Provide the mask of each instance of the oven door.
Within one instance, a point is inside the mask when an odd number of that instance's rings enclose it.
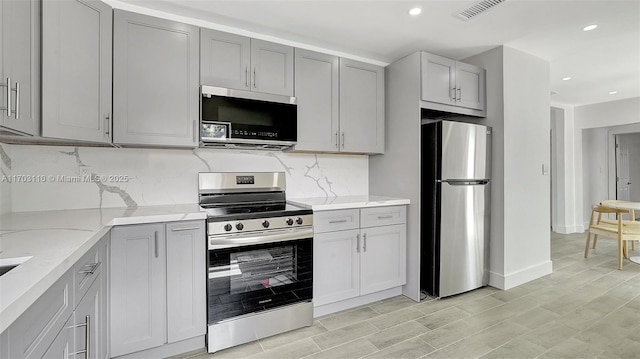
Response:
[[[213,324],[222,322],[228,319],[295,303],[312,300],[312,291],[313,247],[312,230],[302,232],[306,234],[304,238],[291,239],[293,232],[273,235],[264,235],[264,242],[249,244],[256,241],[256,236],[249,237],[249,242],[238,236],[233,238],[234,246],[222,244],[216,250],[213,242],[230,243],[229,238],[224,236],[219,238],[209,236],[208,267],[208,323]],[[283,237],[285,240],[276,240]]]

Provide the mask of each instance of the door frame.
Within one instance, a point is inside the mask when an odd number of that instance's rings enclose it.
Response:
[[[617,192],[616,169],[617,161],[615,143],[616,145],[616,135],[631,134],[636,133],[640,134],[640,123],[630,125],[620,126],[608,130],[608,197],[612,199],[617,198]]]

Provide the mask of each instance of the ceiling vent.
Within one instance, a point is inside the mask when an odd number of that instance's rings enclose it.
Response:
[[[473,18],[502,3],[507,0],[483,0],[476,3],[470,7],[454,15],[462,20],[467,21]]]

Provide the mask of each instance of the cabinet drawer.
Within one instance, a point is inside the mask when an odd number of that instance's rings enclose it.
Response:
[[[80,302],[95,279],[102,271],[102,269],[106,263],[106,246],[108,242],[108,239],[103,238],[80,259],[73,267],[74,279],[74,308]]]
[[[68,271],[53,285],[9,327],[9,358],[42,358],[47,349],[54,340],[72,314],[72,292],[73,275],[72,271]]]
[[[314,224],[314,233],[320,233],[343,230],[355,229],[359,228],[359,209],[349,209],[347,210],[324,211],[314,212],[313,216]]]
[[[399,206],[391,206],[381,207],[363,208],[361,209],[360,218],[361,228],[400,224],[406,223],[406,206],[403,205]]]

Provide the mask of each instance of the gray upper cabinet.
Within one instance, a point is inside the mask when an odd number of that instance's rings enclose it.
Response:
[[[289,96],[294,96],[294,49],[288,46],[209,29],[201,28],[201,83],[204,85],[254,91]]]
[[[421,94],[424,108],[478,116],[483,116],[485,109],[485,70],[476,66],[428,53],[421,52]]]
[[[305,151],[339,151],[339,58],[335,56],[301,49],[295,49],[295,81],[296,95],[298,103],[297,110],[298,121],[296,150]]]
[[[340,151],[363,153],[384,153],[384,69],[379,66],[347,59],[340,58],[340,69]]]
[[[113,121],[114,143],[128,145],[197,147],[198,142],[199,104],[199,29],[195,26],[120,10],[114,10],[113,67]]]
[[[0,130],[4,128],[21,134],[39,135],[40,129],[40,65],[41,1],[37,0],[3,1],[0,4],[0,79],[0,109]]]
[[[431,54],[423,53],[422,58],[422,100],[446,104],[455,104],[455,77],[456,61],[444,57]]]
[[[456,81],[458,94],[457,101],[457,105],[463,107],[480,110],[485,110],[485,70],[476,66],[460,62],[456,62]]]
[[[252,39],[251,44],[252,82],[252,90],[260,92],[289,96],[294,96],[294,51],[293,47],[283,45],[260,40]]]
[[[206,85],[237,89],[250,90],[250,80],[251,39],[243,36],[217,31],[209,29],[201,28],[201,84]]]
[[[42,24],[43,28],[42,41],[42,136],[47,137],[86,141],[111,143],[112,73],[112,8],[98,0],[70,0],[68,1],[44,1],[42,8]]]

